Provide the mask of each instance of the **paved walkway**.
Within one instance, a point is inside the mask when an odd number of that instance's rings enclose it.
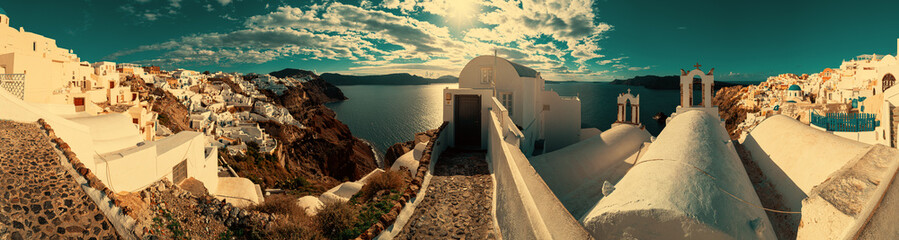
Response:
[[[34,123],[22,123],[0,120],[0,239],[117,239],[118,237],[113,227],[106,217],[60,164],[58,155],[53,149],[47,135]]]
[[[399,239],[496,239],[491,214],[493,190],[492,181],[485,158],[486,152],[450,149],[442,153],[436,165],[425,196],[416,208],[405,228],[394,238]]]

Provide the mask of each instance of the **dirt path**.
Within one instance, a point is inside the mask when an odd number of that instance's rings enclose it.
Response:
[[[436,165],[425,196],[416,208],[408,223],[394,239],[495,239],[491,213],[493,189],[492,181],[485,158],[486,152],[449,149],[441,155]]]

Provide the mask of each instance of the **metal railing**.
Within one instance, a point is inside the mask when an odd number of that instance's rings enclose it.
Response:
[[[0,87],[4,88],[7,91],[16,96],[20,99],[24,100],[25,80],[25,74],[0,74]]]
[[[810,114],[810,123],[829,131],[846,132],[854,132],[873,131],[875,128],[880,126],[880,121],[876,120],[876,114],[868,113],[827,113],[823,116],[816,113],[813,110]]]

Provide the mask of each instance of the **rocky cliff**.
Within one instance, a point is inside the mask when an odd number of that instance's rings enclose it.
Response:
[[[426,142],[431,140],[429,139],[435,139],[438,129],[434,129],[423,132],[416,133],[413,140],[405,142],[396,143],[386,150],[384,160],[385,168],[392,166],[396,159],[397,159],[404,154],[414,149],[415,145],[421,142]]]
[[[281,78],[287,77],[298,78],[307,78],[310,80],[302,84],[299,88],[308,95],[308,97],[320,103],[327,103],[346,100],[347,98],[340,89],[324,80],[319,76],[310,71],[287,68],[282,70],[270,73],[270,75]]]
[[[138,78],[129,77],[127,81],[131,88],[131,91],[139,93],[140,98],[148,100],[153,111],[159,113],[158,122],[176,133],[187,130],[191,130],[189,120],[189,111],[184,105],[180,103],[174,95],[162,89],[146,84],[142,79]]]
[[[350,75],[345,75],[333,73],[324,73],[320,77],[329,83],[337,85],[423,85],[437,83],[458,83],[458,77],[447,75],[435,79],[423,77],[406,73],[400,73],[381,75],[358,76]]]
[[[731,138],[735,140],[739,138],[742,132],[736,127],[745,120],[747,113],[759,112],[759,108],[747,108],[739,104],[741,100],[745,97],[745,93],[742,91],[746,86],[733,86],[731,87],[724,87],[717,91],[712,103],[718,106],[720,117],[725,120],[725,126]]]
[[[256,164],[256,168],[241,170],[254,176],[268,187],[292,188],[301,187],[310,192],[318,192],[331,187],[345,180],[357,180],[377,167],[376,158],[370,146],[358,138],[354,137],[347,126],[335,118],[336,114],[322,104],[347,99],[339,89],[325,82],[310,72],[297,70],[294,75],[272,74],[274,76],[307,77],[311,79],[296,87],[291,87],[280,96],[266,92],[272,103],[285,107],[297,121],[303,124],[303,128],[293,125],[285,125],[271,121],[259,123],[278,143],[275,155],[279,164],[274,165],[269,162],[265,166]]]

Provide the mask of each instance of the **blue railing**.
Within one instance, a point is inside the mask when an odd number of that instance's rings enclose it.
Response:
[[[880,126],[880,121],[876,120],[876,114],[870,113],[827,113],[823,116],[811,111],[810,114],[810,123],[829,131],[848,132],[854,132],[873,131],[875,128]]]

